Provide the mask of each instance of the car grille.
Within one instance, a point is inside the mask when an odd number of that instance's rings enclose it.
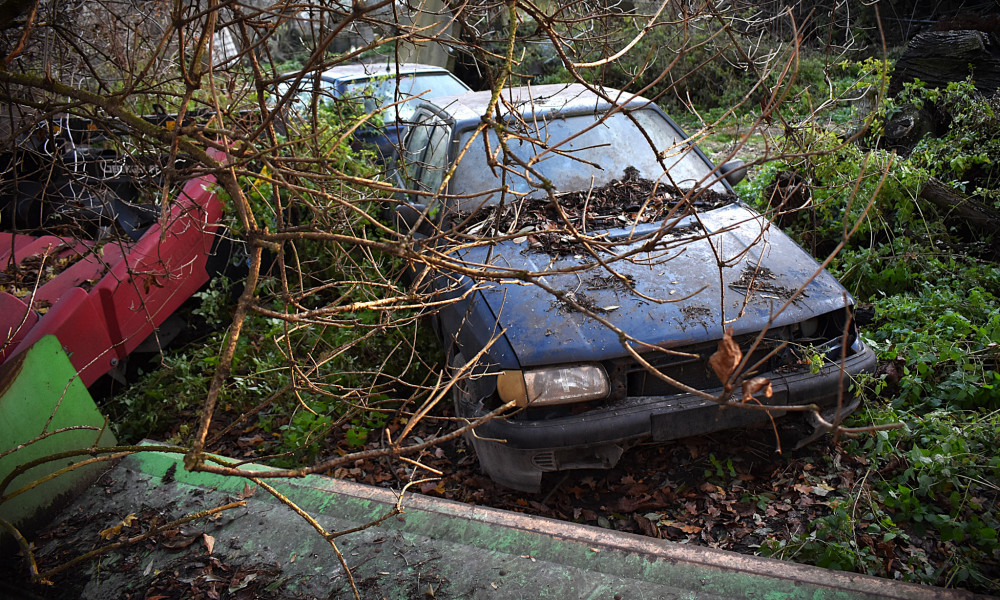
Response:
[[[847,347],[849,357],[858,332],[853,325],[847,329],[848,337],[846,341],[841,338],[845,330],[845,319],[850,314],[841,309],[811,319],[805,322],[774,328],[757,345],[746,364],[747,369],[753,369],[746,376],[785,374],[809,369],[810,361],[819,356],[830,364],[841,360],[842,349]],[[611,383],[610,393],[605,399],[568,405],[532,407],[518,413],[517,418],[528,420],[544,420],[581,414],[591,410],[630,406],[646,397],[682,396],[689,393],[651,373],[640,363],[628,356],[602,362]],[[679,356],[660,351],[642,353],[644,359],[666,376],[688,387],[704,391],[718,390],[723,386],[708,364],[709,358],[719,349],[717,340],[676,349],[692,356]],[[754,344],[758,334],[751,333],[733,337],[745,356]]]
[[[703,390],[718,388],[722,385],[708,363],[710,356],[718,350],[718,342],[714,342],[690,348],[679,349],[686,353],[696,354],[697,357],[678,356],[663,352],[644,353],[643,358],[663,374],[672,379],[692,388]],[[685,391],[661,379],[649,371],[637,361],[630,361],[625,370],[626,392],[628,397],[643,396],[666,396],[685,393]],[[770,353],[779,344],[764,339],[756,348],[747,364],[748,368],[753,367]],[[746,335],[734,339],[745,355],[752,346],[756,336]],[[768,361],[757,367],[757,371],[769,369],[774,356]]]

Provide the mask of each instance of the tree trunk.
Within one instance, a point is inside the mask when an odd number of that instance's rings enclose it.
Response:
[[[958,219],[975,234],[993,234],[1000,228],[1000,213],[981,203],[960,193],[939,180],[932,177],[924,186],[919,195],[923,199],[930,202],[942,210],[947,220]]]
[[[896,96],[903,88],[903,84],[918,79],[926,83],[928,87],[944,87],[950,82],[963,80],[971,74],[977,90],[990,97],[1000,86],[1000,38],[994,34],[973,30],[956,30],[952,31],[922,33],[911,40],[903,54],[897,61],[893,71],[888,91],[889,96]]]

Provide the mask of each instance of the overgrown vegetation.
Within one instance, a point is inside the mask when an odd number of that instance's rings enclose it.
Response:
[[[851,420],[857,426],[904,423],[904,428],[841,441],[841,449],[867,465],[868,476],[828,497],[829,515],[812,521],[808,530],[789,538],[773,535],[760,548],[767,554],[827,567],[938,585],[955,585],[996,593],[1000,561],[1000,459],[993,450],[1000,444],[1000,265],[994,252],[996,238],[988,235],[969,239],[968,232],[919,195],[932,176],[994,209],[1000,208],[1000,182],[995,159],[1000,153],[999,97],[982,97],[968,80],[940,89],[910,83],[899,97],[882,101],[893,63],[879,58],[849,59],[802,48],[788,64],[791,75],[773,69],[764,77],[733,78],[734,60],[720,61],[726,73],[697,68],[714,43],[702,34],[694,51],[681,57],[671,75],[688,73],[689,86],[679,86],[660,102],[677,107],[677,93],[688,87],[698,91],[681,94],[681,106],[695,108],[679,119],[693,132],[703,128],[705,142],[719,158],[735,153],[756,163],[738,190],[744,198],[767,213],[774,182],[782,172],[799,172],[810,186],[811,204],[805,208],[791,207],[779,222],[821,261],[835,248],[846,230],[860,220],[861,225],[830,266],[863,307],[874,309],[875,321],[862,328],[866,341],[878,352],[882,366],[875,377],[858,385],[866,407]],[[882,130],[892,119],[912,109],[932,110],[947,123],[941,130],[923,137],[905,156],[882,146]],[[604,70],[604,83],[639,89],[659,72],[642,68],[663,38],[673,32],[649,35],[623,63]],[[759,104],[765,89],[785,100],[768,120],[781,130],[753,129],[765,108]],[[774,55],[788,50],[785,45],[755,47]],[[566,73],[543,74],[541,81],[560,80]],[[733,48],[721,43],[718,51],[733,54]],[[723,465],[713,463],[721,478]]]
[[[331,439],[345,451],[361,447],[418,388],[405,382],[425,380],[438,357],[429,329],[418,325],[418,310],[376,308],[385,297],[401,293],[396,282],[402,262],[393,257],[348,246],[301,240],[263,258],[270,266],[258,284],[257,295],[270,301],[248,316],[232,359],[232,374],[221,390],[219,420],[242,429],[245,453],[268,457],[271,464],[289,467],[318,459],[331,451]],[[192,442],[191,416],[219,364],[219,353],[243,283],[223,274],[194,296],[188,309],[193,330],[207,325],[206,336],[176,349],[165,349],[154,369],[106,404],[119,439],[129,443],[153,435],[181,445]],[[381,235],[368,229],[384,209],[379,197],[365,198],[371,192],[338,184],[327,191],[318,186],[307,196],[296,194],[270,177],[269,168],[253,164],[239,180],[257,225],[271,231],[290,226],[327,229],[350,235]],[[346,100],[318,104],[315,120],[295,123],[295,138],[282,140],[286,156],[323,156],[325,161],[309,166],[313,169],[331,169],[360,179],[379,175],[373,150],[363,146],[353,147],[347,132],[367,116],[358,102]],[[246,235],[226,192],[219,191],[229,208],[227,234],[239,238]],[[320,315],[309,320],[288,322],[279,316],[297,307]],[[326,307],[356,307],[323,315]],[[247,261],[245,250],[235,254],[234,261]],[[346,210],[342,199],[352,198],[352,210]],[[282,288],[300,291],[290,298]]]
[[[970,245],[918,194],[932,176],[997,205],[998,184],[991,160],[1000,134],[994,105],[977,95],[969,82],[958,82],[941,91],[911,84],[903,95],[860,114],[855,105],[868,89],[884,91],[891,63],[876,59],[831,61],[819,53],[805,52],[797,59],[795,79],[774,77],[773,86],[787,86],[780,116],[788,126],[781,134],[766,133],[776,155],[808,153],[808,157],[763,162],[740,190],[745,199],[768,211],[766,194],[780,172],[794,170],[808,176],[813,203],[805,210],[792,211],[782,224],[820,259],[833,250],[847,223],[863,223],[846,247],[833,259],[832,268],[861,304],[874,307],[876,320],[864,328],[865,340],[878,351],[884,367],[874,379],[863,383],[865,410],[853,418],[856,426],[903,422],[906,428],[843,441],[842,449],[868,464],[869,477],[829,496],[830,514],[812,522],[810,530],[787,539],[774,536],[761,547],[766,553],[822,566],[914,581],[995,591],[998,519],[997,506],[1000,460],[992,451],[1000,441],[1000,266],[977,255],[990,241]],[[390,418],[390,396],[379,391],[360,404],[344,404],[344,396],[300,395],[269,407],[250,438],[255,452],[277,455],[277,465],[315,458],[333,429],[338,429],[347,447],[359,447]],[[254,317],[252,338],[239,346],[236,375],[222,396],[237,413],[250,407],[252,398],[274,394],[289,383],[282,366],[290,356],[271,340],[283,340],[282,322]],[[336,355],[325,381],[335,387],[359,388],[358,375],[345,384],[342,373],[368,369],[392,343],[364,338],[363,331],[341,326],[335,340],[317,340],[311,328],[295,329],[297,348],[312,349],[323,343]],[[135,397],[171,399],[170,407],[187,408],[182,389],[203,386],[216,359],[211,351],[192,356],[188,350],[166,355],[165,365],[174,371],[159,371],[119,401],[140,403]],[[945,132],[922,139],[907,157],[879,147],[881,128],[906,106],[931,104],[953,116]],[[753,92],[730,84],[724,94],[700,101],[684,120],[691,129],[716,122],[709,141],[734,148],[756,113],[728,113],[727,107]],[[202,294],[201,315],[211,318],[228,296],[214,289]],[[696,77],[711,74],[693,67],[705,57],[695,53],[680,60]],[[604,84],[628,85],[622,71],[604,70]],[[378,310],[355,314],[353,324],[380,319]],[[543,74],[540,81],[565,80],[566,72]],[[732,467],[712,462],[720,477]],[[420,330],[402,330],[397,344]],[[342,257],[328,257],[329,266],[344,264]],[[372,299],[382,291],[355,292]],[[844,141],[864,128],[857,141]],[[156,383],[168,373],[170,385]],[[179,441],[188,431],[173,431]],[[217,348],[218,340],[201,348]]]
[[[875,321],[862,330],[868,343],[878,351],[882,366],[877,376],[860,387],[866,398],[865,410],[853,419],[859,424],[902,422],[906,428],[842,442],[845,451],[869,461],[869,477],[852,488],[839,490],[839,498],[831,503],[832,514],[816,521],[811,530],[787,540],[773,539],[766,547],[770,553],[831,567],[936,584],[959,585],[997,592],[1000,460],[994,451],[1000,438],[1000,272],[989,236],[969,242],[968,233],[920,197],[922,188],[933,176],[995,208],[998,183],[992,159],[1000,130],[993,100],[981,97],[967,80],[941,90],[915,85],[880,107],[862,144],[847,143],[832,133],[810,126],[783,140],[814,151],[805,159],[773,162],[742,188],[746,196],[766,211],[769,205],[765,192],[781,171],[791,169],[807,175],[812,186],[812,204],[787,221],[792,232],[821,258],[830,251],[847,223],[866,213],[864,226],[832,263],[832,269],[863,305],[874,307]],[[906,106],[920,106],[931,104],[950,115],[946,131],[923,137],[907,157],[879,147],[882,127]],[[900,548],[908,560],[902,563],[891,549]]]
[[[859,426],[903,423],[905,427],[845,440],[815,461],[834,472],[845,455],[866,474],[822,495],[829,512],[795,535],[770,530],[759,547],[771,555],[838,569],[996,593],[998,581],[1000,500],[1000,277],[995,238],[972,239],[955,217],[920,198],[932,177],[994,209],[1000,209],[1000,106],[961,81],[939,90],[912,83],[900,97],[861,109],[884,92],[891,59],[845,55],[815,35],[793,40],[749,5],[723,18],[713,10],[696,16],[679,4],[669,20],[623,14],[619,8],[577,19],[560,3],[487,5],[459,17],[463,58],[486,66],[485,85],[581,80],[638,91],[656,99],[723,160],[736,153],[755,161],[740,193],[783,226],[822,261],[836,250],[830,267],[874,318],[862,331],[883,362],[878,374],[857,386],[866,403],[850,424]],[[172,19],[187,34],[149,45],[149,70],[133,63],[113,39],[96,42],[97,68],[83,55],[52,75],[48,45],[28,46],[28,59],[3,66],[4,97],[20,106],[128,123],[149,148],[199,157],[192,172],[216,172],[227,203],[226,235],[243,248],[231,261],[251,272],[247,282],[220,277],[198,294],[184,315],[201,334],[194,342],[167,351],[134,386],[104,403],[123,442],[156,435],[189,448],[192,465],[205,464],[203,451],[325,472],[353,464],[352,452],[376,447],[392,457],[427,441],[410,430],[445,394],[447,374],[424,317],[435,310],[397,278],[412,256],[410,240],[393,234],[382,213],[394,183],[350,133],[363,122],[379,122],[349,102],[317,104],[276,132],[267,126],[237,130],[228,119],[230,107],[268,116],[273,79],[295,69],[319,70],[359,56],[396,56],[403,44],[367,43],[355,51],[310,47],[292,56],[270,56],[267,43],[244,53],[226,79],[184,53],[176,69],[174,52],[211,24],[177,4]],[[948,114],[946,125],[902,154],[884,146],[883,130],[906,106]],[[176,132],[148,127],[134,117],[164,103],[170,111],[226,108],[225,115],[205,129]],[[770,201],[775,182],[788,171],[800,174],[810,187],[811,203],[776,214]],[[386,15],[344,14],[332,8],[329,22],[317,17],[311,41],[324,40],[344,20],[357,19],[377,28]],[[707,454],[706,480],[743,476],[740,463]],[[231,151],[230,165],[215,164],[198,153],[213,144]],[[747,494],[738,501],[765,512],[773,496]],[[462,426],[443,418],[427,430],[436,437]],[[658,22],[618,59],[609,61],[649,23]],[[91,72],[95,81],[72,87],[80,72]],[[442,483],[429,482],[423,492],[442,493]],[[853,35],[842,31],[827,38],[841,43]],[[62,75],[68,88],[50,89]],[[625,510],[610,521],[629,521]],[[212,417],[202,431],[198,418]]]
[[[761,547],[767,554],[829,567],[940,585],[955,585],[997,592],[1000,460],[992,449],[1000,443],[1000,269],[995,252],[997,237],[970,230],[919,196],[932,177],[994,209],[1000,208],[998,98],[979,95],[970,80],[954,82],[941,90],[913,82],[896,98],[884,99],[893,62],[877,57],[855,59],[813,49],[747,40],[744,52],[694,27],[650,32],[624,59],[589,76],[607,85],[643,89],[651,96],[670,88],[660,101],[691,131],[702,130],[703,142],[722,158],[734,153],[755,162],[739,190],[744,198],[768,212],[774,183],[782,173],[798,172],[809,186],[811,201],[808,207],[782,207],[781,225],[820,260],[834,250],[846,230],[860,219],[860,227],[831,263],[831,269],[876,319],[862,329],[866,341],[878,352],[882,366],[876,377],[859,385],[866,408],[852,419],[859,426],[902,422],[905,428],[841,442],[841,449],[867,464],[868,476],[828,500],[832,512],[789,540],[774,535]],[[945,123],[902,154],[884,146],[883,128],[900,115],[923,110]],[[736,77],[752,53],[789,57],[758,77]],[[670,53],[670,80],[655,81],[661,70],[647,68],[657,58],[656,49],[677,46],[682,38],[695,43],[683,54]],[[775,128],[757,128],[769,97],[781,98],[780,109],[765,120]],[[539,82],[566,80],[568,72],[542,73]]]

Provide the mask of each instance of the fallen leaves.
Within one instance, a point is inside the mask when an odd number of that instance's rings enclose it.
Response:
[[[691,534],[700,533],[703,529],[703,527],[683,522],[678,522],[671,520],[659,520],[658,525],[665,528],[670,532],[671,529],[684,533]]]
[[[420,485],[420,491],[422,494],[444,496],[446,492],[443,481],[439,479],[434,479],[434,480],[426,482]]]
[[[99,536],[105,540],[110,540],[122,533],[123,528],[130,528],[137,520],[135,513],[130,513],[119,523],[113,526],[100,531]]]
[[[668,490],[657,489],[652,494],[639,492],[637,496],[626,496],[621,498],[613,505],[616,511],[624,513],[643,512],[663,508],[669,505],[672,501]],[[634,488],[632,493],[635,493]]]
[[[212,554],[214,550],[215,540],[213,536],[206,534],[202,534],[202,541],[205,547],[208,554]]]
[[[814,495],[822,497],[826,497],[831,492],[835,489],[825,483],[821,483],[817,485],[795,484],[792,488],[804,496]]]
[[[554,201],[549,198],[528,198],[518,201],[485,207],[472,214],[463,214],[460,219],[467,235],[485,237],[516,234],[512,241],[518,244],[528,242],[530,248],[557,254],[573,254],[584,249],[575,231],[586,235],[588,231],[645,223],[660,222],[681,203],[689,203],[698,208],[710,209],[733,203],[733,196],[703,189],[694,199],[685,192],[663,183],[626,175],[622,180],[614,180],[603,186],[581,192],[571,192],[556,194]],[[670,233],[679,236],[689,232],[680,228]],[[605,309],[611,311],[620,307],[610,306]]]
[[[717,351],[710,356],[709,360],[709,364],[716,376],[723,384],[727,384],[739,365],[742,358],[742,352],[739,347],[732,338],[733,329],[728,327],[719,343]]]
[[[823,455],[836,449],[797,451],[784,456],[775,454],[773,431],[769,428],[751,428],[680,440],[676,442],[635,448],[624,456],[616,469],[545,474],[540,495],[525,494],[500,487],[483,475],[465,440],[461,439],[419,456],[420,462],[445,474],[439,479],[424,481],[410,489],[439,497],[681,542],[753,554],[770,542],[789,541],[794,535],[808,532],[815,521],[830,516],[847,490],[855,490],[871,470],[865,459],[844,454]],[[363,460],[343,466],[336,475],[361,482],[383,482],[390,486],[411,480],[415,468],[402,462]],[[738,367],[744,356],[729,330],[715,358],[716,375],[728,379]],[[768,393],[771,383],[763,378],[751,378],[737,384],[733,392],[762,400]],[[426,440],[435,434],[432,423],[416,425],[412,433]],[[368,441],[368,449],[378,448],[379,441],[374,437]],[[237,438],[235,434],[226,441],[233,447]],[[399,421],[394,419],[386,428],[398,427]]]
[[[22,258],[19,263],[8,263],[0,273],[0,289],[6,291],[19,298],[28,297],[35,289],[50,281],[75,263],[82,255],[67,244],[58,244],[44,249],[43,253],[29,256]]]
[[[184,549],[190,546],[199,539],[198,535],[193,533],[187,534],[182,532],[178,529],[170,529],[161,534],[162,539],[161,544],[164,548],[177,551]]]
[[[121,545],[115,568],[130,571],[140,583],[139,593],[125,596],[144,598],[148,600],[182,598],[193,600],[252,600],[275,597],[274,591],[284,584],[281,567],[275,563],[256,563],[249,565],[229,564],[224,552],[215,553],[216,538],[199,525],[174,527],[160,531],[153,537],[142,539],[141,533],[181,514],[166,515],[159,509],[145,507],[122,518],[110,512],[85,513],[74,512],[64,520],[54,523],[39,533],[38,541],[50,546],[52,550],[38,555],[39,568],[43,572],[63,564],[94,548],[94,535]],[[72,568],[55,575],[50,581],[59,591],[59,597],[81,597],[83,580]],[[115,525],[96,532],[95,523],[108,522]],[[166,553],[152,551],[156,545],[173,551]]]
[[[648,537],[658,538],[661,537],[658,525],[654,523],[652,519],[640,514],[634,514],[632,517],[640,528],[641,532]]]
[[[242,492],[235,497],[239,500],[243,500],[252,497],[256,492],[257,488],[256,486],[252,487],[247,483],[245,483]]]

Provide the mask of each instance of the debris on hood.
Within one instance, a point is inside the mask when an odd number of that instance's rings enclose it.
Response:
[[[809,295],[803,290],[799,290],[775,283],[777,276],[769,269],[760,265],[746,264],[738,281],[730,283],[730,287],[735,290],[742,291],[748,294],[759,293],[764,297],[770,297],[776,299],[786,300],[798,297],[803,299]]]

